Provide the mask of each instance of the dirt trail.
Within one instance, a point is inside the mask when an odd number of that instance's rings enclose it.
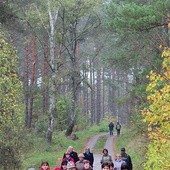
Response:
[[[102,136],[108,135],[108,137],[105,145],[104,148],[108,149],[109,153],[112,157],[112,160],[114,156],[113,141],[114,136],[110,136],[106,133],[103,134],[98,135],[91,137],[93,138],[90,138],[86,146],[87,148],[88,146],[93,153],[93,148],[95,145],[98,139]],[[100,170],[101,168],[100,159],[101,161],[102,153],[100,154],[94,154],[94,159],[93,170]]]

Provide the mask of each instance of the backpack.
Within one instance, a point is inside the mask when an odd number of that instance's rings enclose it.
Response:
[[[121,127],[119,123],[117,126],[116,124],[116,129],[119,130],[120,130]]]

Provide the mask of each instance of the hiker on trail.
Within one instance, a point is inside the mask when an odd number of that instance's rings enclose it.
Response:
[[[62,161],[66,161],[67,163],[70,162],[70,161],[75,163],[74,159],[71,157],[69,152],[67,152],[66,151],[65,156]]]
[[[124,161],[121,159],[121,155],[120,154],[116,154],[116,158],[114,162],[114,170],[121,170],[121,166]]]
[[[75,163],[70,161],[70,162],[67,163],[67,170],[77,170],[76,165],[75,167]]]
[[[117,122],[116,127],[117,132],[117,136],[121,135],[120,134],[121,126],[119,122]]]
[[[55,167],[54,170],[67,170],[67,161],[62,161],[61,166],[62,167]]]
[[[113,130],[114,126],[113,122],[110,122],[108,126],[109,128],[110,137],[111,136],[113,136]]]
[[[125,148],[121,148],[121,159],[125,162],[127,163],[128,169],[128,170],[132,170],[133,168],[131,159],[130,155],[127,154]]]
[[[84,158],[85,160],[89,160],[90,162],[91,167],[93,167],[94,159],[94,157],[92,152],[90,152],[90,148],[88,146],[86,149],[85,147]]]
[[[83,170],[84,168],[84,155],[85,154],[81,153],[78,155],[79,161],[76,162],[76,166],[77,170]]]
[[[47,161],[43,161],[45,162],[42,162],[39,168],[39,170],[50,170],[49,163]]]
[[[104,162],[101,166],[102,170],[112,170],[110,168],[110,164],[108,162]]]
[[[112,157],[108,154],[108,150],[107,149],[103,149],[103,154],[102,158],[100,162],[102,164],[106,162],[110,163],[114,162],[112,160]]]
[[[84,160],[84,169],[82,170],[92,170],[92,167],[90,165],[90,161],[88,160]]]
[[[67,152],[69,152],[71,157],[74,159],[74,162],[80,161],[79,160],[77,152],[74,151],[72,146],[69,146],[67,150]]]

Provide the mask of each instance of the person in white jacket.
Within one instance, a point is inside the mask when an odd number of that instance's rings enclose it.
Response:
[[[124,161],[121,159],[121,155],[120,154],[116,154],[116,157],[113,163],[114,163],[114,170],[121,170],[121,166]]]

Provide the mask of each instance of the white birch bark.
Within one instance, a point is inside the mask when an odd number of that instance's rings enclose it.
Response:
[[[57,8],[54,10],[52,10],[51,5],[51,0],[47,0],[48,11],[49,21],[50,28],[49,37],[49,41],[50,59],[51,73],[50,90],[50,115],[48,124],[47,137],[47,141],[50,142],[51,142],[52,138],[53,126],[54,121],[55,107],[55,83],[56,73],[57,67],[55,63],[55,27],[58,15],[59,7],[55,7]]]

